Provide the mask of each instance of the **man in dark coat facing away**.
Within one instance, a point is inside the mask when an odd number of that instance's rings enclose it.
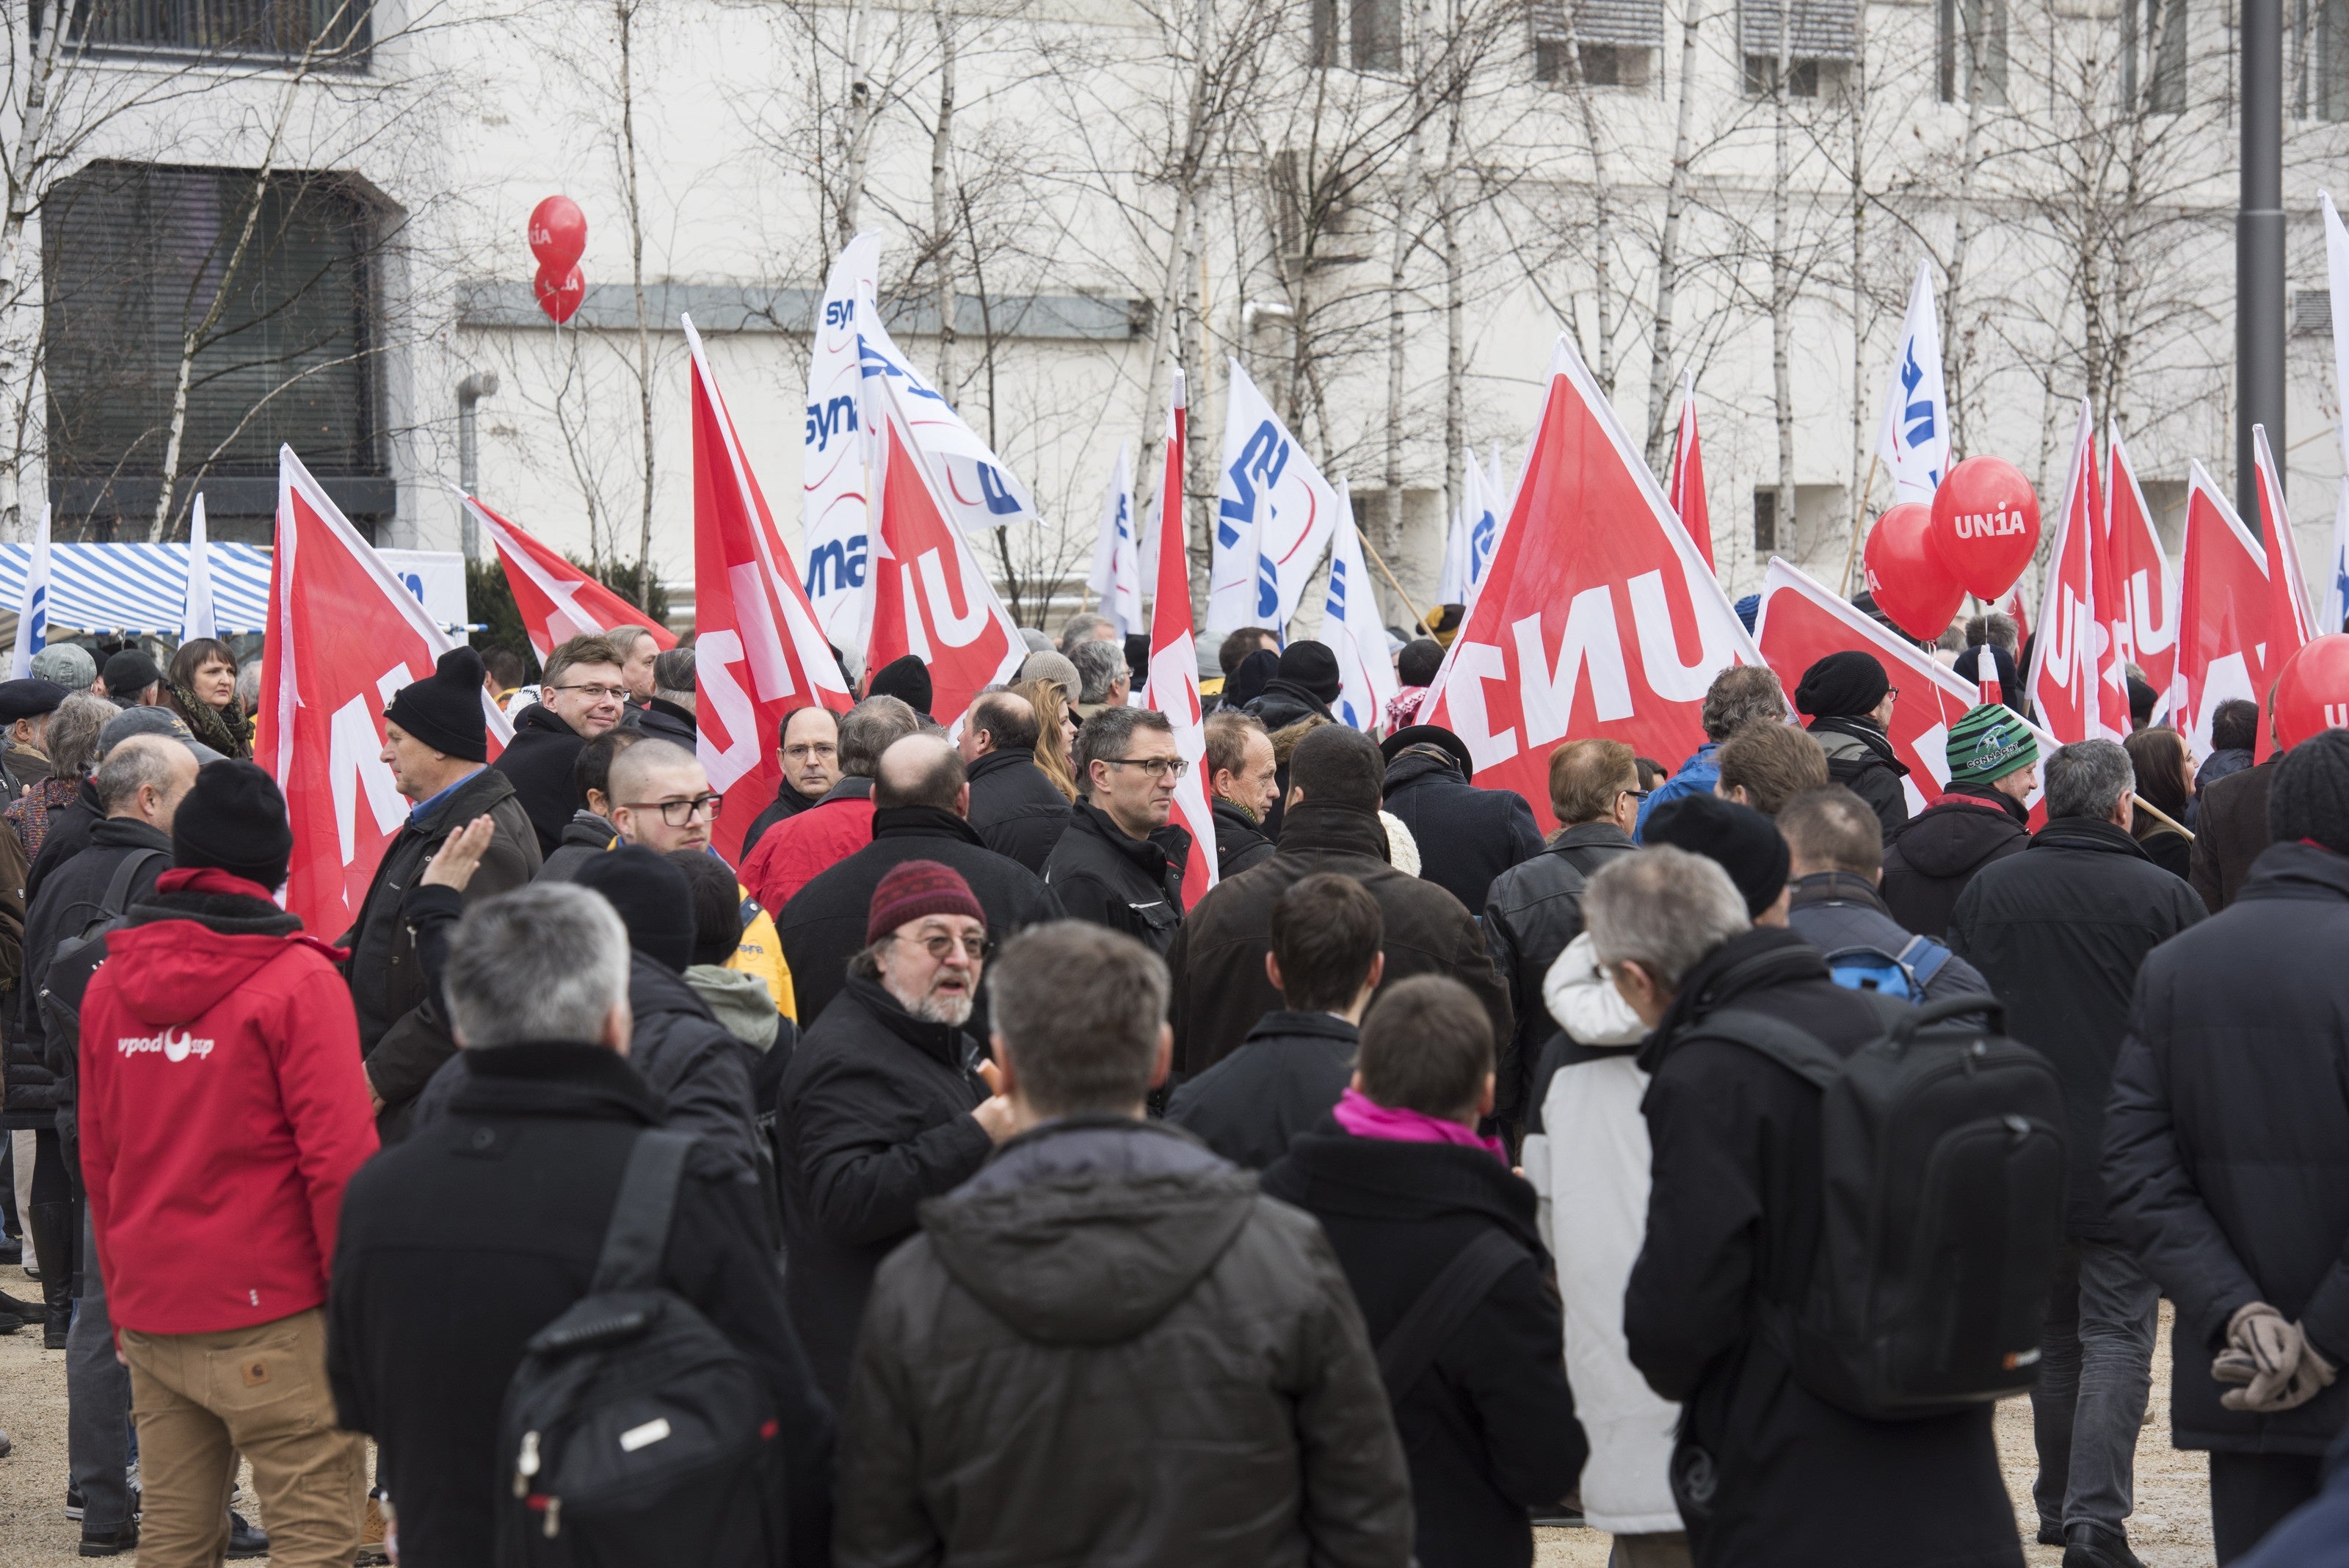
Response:
[[[1588,1450],[1560,1358],[1563,1328],[1559,1306],[1547,1282],[1532,1186],[1511,1171],[1503,1146],[1474,1130],[1493,1107],[1495,1053],[1489,1023],[1464,988],[1443,976],[1402,981],[1381,998],[1363,1027],[1360,1066],[1332,1120],[1302,1137],[1263,1179],[1265,1192],[1315,1214],[1330,1238],[1374,1339],[1383,1346],[1450,1269],[1469,1267],[1470,1248],[1495,1257],[1418,1366],[1396,1370],[1386,1386],[1411,1468],[1416,1562],[1423,1568],[1526,1568],[1535,1559],[1528,1510],[1552,1511],[1575,1487]]]
[[[1805,1388],[1770,1342],[1764,1318],[1799,1301],[1810,1277],[1821,1205],[1819,1090],[1746,1045],[1688,1036],[1716,1009],[1750,1009],[1796,1027],[1846,1055],[1882,1033],[1877,1001],[1833,982],[1818,952],[1789,930],[1747,926],[1748,901],[1720,865],[1663,845],[1619,860],[1594,878],[1583,904],[1599,962],[1651,1033],[1638,1060],[1653,1075],[1642,1107],[1651,1133],[1653,1175],[1644,1241],[1623,1300],[1629,1356],[1658,1395],[1684,1406],[1671,1465],[1673,1491],[1698,1568],[1814,1568],[1897,1563],[1945,1568],[2021,1568],[2023,1558],[1995,1449],[1991,1405],[1921,1420],[1876,1421],[1852,1415]]]
[[[843,1444],[835,1559],[843,1567],[920,1563],[1184,1564],[1185,1568],[1406,1568],[1413,1538],[1410,1484],[1362,1319],[1320,1228],[1180,1131],[1145,1118],[1144,1098],[1168,1072],[1164,965],[1133,939],[1090,924],[1061,921],[1013,938],[998,961],[995,1056],[1015,1136],[954,1192],[921,1206],[919,1232],[882,1263],[855,1358]]]
[[[2062,747],[2045,761],[2046,823],[2025,851],[1985,867],[1961,895],[1949,928],[1951,947],[1977,966],[2005,1008],[2005,1032],[2044,1055],[2057,1071],[2064,1096],[2068,1163],[2066,1241],[2051,1290],[2039,1376],[2031,1396],[2040,1468],[2034,1490],[2042,1542],[2064,1543],[2072,1568],[2130,1568],[2125,1522],[2133,1507],[2133,1463],[2149,1383],[2159,1293],[2113,1224],[2099,1168],[2107,1102],[2138,971],[2151,950],[2205,918],[2194,890],[2147,858],[2130,831],[2135,772],[2126,750],[2100,739]]]
[[[1294,1137],[1327,1117],[1352,1077],[1360,1022],[1383,975],[1382,919],[1376,900],[1350,877],[1327,873],[1308,877],[1278,896],[1273,906],[1268,974],[1281,993],[1284,1007],[1265,1015],[1237,1051],[1174,1092],[1166,1119],[1197,1136],[1219,1155],[1248,1169],[1263,1169],[1286,1154]]]
[[[326,1338],[327,1373],[342,1427],[377,1438],[379,1479],[396,1501],[403,1554],[410,1563],[489,1563],[497,1555],[492,1510],[513,1456],[499,1451],[500,1406],[528,1340],[586,1293],[624,1170],[640,1133],[661,1123],[662,1101],[627,1064],[629,943],[617,918],[597,894],[565,882],[535,885],[469,909],[450,944],[447,1003],[471,1067],[445,1117],[365,1165],[351,1181],[340,1216]],[[789,1320],[753,1179],[718,1151],[699,1144],[688,1155],[663,1258],[661,1284],[688,1301],[755,1366],[775,1423],[791,1563],[823,1563],[831,1517],[832,1408],[813,1386]],[[452,1310],[449,1281],[461,1278],[464,1301]]]
[[[2268,800],[2282,752],[2265,761],[2211,779],[2202,787],[2193,826],[2196,835],[2190,856],[2189,878],[2212,914],[2224,909],[2238,896],[2258,857],[2272,841],[2269,829]],[[2272,715],[2270,711],[2271,742],[2274,741]]]
[[[836,1404],[845,1397],[850,1360],[874,1269],[916,1227],[916,1208],[970,1177],[1011,1130],[1009,1107],[983,1076],[984,1048],[965,1031],[985,969],[988,931],[984,909],[961,875],[938,861],[902,861],[882,877],[870,900],[865,945],[852,962],[845,987],[803,1037],[778,1091],[776,1130],[789,1269],[785,1285],[793,1320],[820,1385]]]
[[[1403,821],[1420,849],[1423,877],[1453,893],[1471,911],[1485,909],[1494,878],[1540,853],[1543,846],[1537,822],[1526,799],[1513,790],[1481,790],[1467,782],[1474,765],[1464,742],[1442,726],[1415,724],[1395,732],[1381,743],[1385,763],[1383,808]]]
[[[988,848],[1014,860],[1040,877],[1071,816],[1071,803],[1036,763],[1035,748],[1041,733],[1032,704],[1014,691],[989,691],[974,700],[956,745],[968,771],[969,789],[968,824]]]
[[[1969,711],[1951,728],[1944,748],[1950,776],[1942,796],[1895,836],[1886,835],[1879,890],[1891,918],[1911,932],[1939,940],[1946,936],[1951,914],[1970,881],[1987,866],[2005,857],[2020,854],[2030,842],[2027,800],[2038,786],[2039,743],[2027,723],[2003,705],[1984,704]]]
[[[1827,755],[1829,780],[1850,787],[1877,812],[1889,840],[1909,824],[1909,811],[1903,782],[1909,769],[1896,756],[1886,732],[1896,695],[1879,661],[1864,651],[1846,650],[1827,655],[1806,670],[1794,694],[1795,711],[1811,717],[1809,732]]]
[[[2344,1097],[2342,1019],[2349,1000],[2341,955],[2349,950],[2349,731],[2331,729],[2302,742],[2270,769],[2269,822],[2273,839],[2226,909],[2154,950],[2140,970],[2106,1117],[2103,1173],[2113,1220],[2146,1271],[2175,1304],[2171,1400],[2174,1445],[2209,1451],[2212,1530],[2219,1563],[2240,1557],[2283,1515],[2316,1494],[2323,1452],[2349,1423],[2349,1382],[2336,1376],[2349,1352],[2349,1097]]]

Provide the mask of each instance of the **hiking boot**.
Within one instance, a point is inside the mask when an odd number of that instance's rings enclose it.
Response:
[[[231,1532],[225,1556],[231,1560],[261,1558],[268,1555],[269,1542],[266,1533],[252,1524],[239,1513],[232,1511],[230,1515]]]
[[[2144,1568],[2144,1564],[2129,1549],[2124,1531],[2087,1521],[2068,1525],[2064,1532],[2064,1549],[2061,1568]]]
[[[78,1550],[79,1555],[86,1557],[110,1556],[135,1551],[139,1538],[139,1523],[135,1521],[126,1521],[113,1531],[95,1533],[87,1527],[83,1530]]]
[[[45,1303],[26,1301],[9,1296],[4,1292],[0,1292],[0,1314],[13,1315],[27,1323],[43,1322],[49,1313]]]

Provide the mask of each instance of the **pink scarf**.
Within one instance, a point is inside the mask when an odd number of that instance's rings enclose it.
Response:
[[[1338,1123],[1353,1136],[1403,1142],[1443,1143],[1482,1148],[1506,1163],[1505,1147],[1498,1138],[1480,1137],[1471,1127],[1408,1108],[1381,1106],[1350,1087],[1344,1092],[1333,1111]]]

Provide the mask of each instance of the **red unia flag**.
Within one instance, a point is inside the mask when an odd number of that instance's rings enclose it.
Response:
[[[329,939],[353,926],[385,847],[407,820],[411,803],[400,795],[381,753],[386,742],[382,711],[399,689],[432,672],[440,656],[455,645],[339,511],[289,447],[281,447],[279,494],[254,758],[274,776],[287,802],[294,845],[284,901],[312,934]],[[512,734],[486,690],[481,697],[492,759]]]
[[[1554,826],[1547,789],[1547,754],[1562,740],[1600,737],[1623,741],[1642,754],[1676,763],[1703,742],[1701,706],[1711,680],[1725,666],[1761,659],[1725,596],[1571,344],[1561,337],[1530,453],[1488,576],[1420,711],[1421,720],[1452,729],[1471,751],[1478,784],[1518,790],[1546,827]]]
[[[1715,567],[1693,389],[1693,377],[1691,371],[1684,379],[1684,393],[1669,485],[1669,503],[1708,566]]]
[[[2172,717],[2185,729],[2198,755],[2209,753],[2211,719],[2221,701],[2238,698],[2261,702],[2265,680],[2269,588],[2265,554],[2198,461],[2190,465],[2188,505],[2183,535],[2178,636],[2175,646]]]
[[[1002,604],[962,529],[949,523],[926,455],[916,443],[892,377],[872,377],[865,383],[865,420],[875,445],[870,467],[875,487],[873,618],[867,653],[868,670],[877,670],[911,653],[928,667],[933,688],[932,717],[950,728],[956,725],[978,693],[988,685],[1011,680],[1029,652],[1016,622]]]
[[[543,664],[555,647],[575,636],[598,634],[622,625],[642,625],[664,651],[676,646],[675,635],[556,551],[460,489],[456,492],[494,544],[531,645]]]
[[[1766,569],[1754,635],[1763,657],[1790,692],[1812,665],[1831,654],[1850,649],[1867,653],[1881,663],[1898,693],[1887,734],[1898,757],[1911,770],[1903,783],[1912,815],[1939,800],[1948,783],[1947,742],[1949,729],[1981,700],[1976,687],[1906,640],[1894,635],[1791,565],[1774,556]],[[2043,753],[2054,750],[2055,741],[2041,732]]]
[[[732,862],[750,821],[771,801],[780,784],[779,732],[783,716],[796,708],[816,704],[843,712],[852,701],[751,471],[694,327],[682,319],[691,355],[691,401],[694,484],[698,753],[713,787],[725,800],[713,833],[718,852]]]
[[[2268,632],[2258,697],[2263,712],[2255,756],[2263,762],[2274,750],[2269,705],[2272,685],[2291,658],[2314,636],[2314,617],[2300,563],[2283,491],[2263,427],[2253,426],[2256,477],[2261,535],[2266,544],[2269,587]]]
[[[2105,607],[2111,596],[2098,544],[2098,509],[2095,505],[2094,431],[2089,407],[2082,400],[2055,541],[2051,556],[2025,691],[2042,723],[2063,742],[2125,735],[2127,712],[2124,685],[2117,704],[2106,679],[2108,630]]]
[[[2111,602],[2100,607],[2115,638],[2118,658],[2137,663],[2158,695],[2153,717],[2162,721],[2171,707],[2178,651],[2178,583],[2117,430],[2107,432],[2108,480],[2105,489],[2106,549],[2111,566]]]
[[[1184,878],[1183,899],[1187,912],[1219,878],[1213,819],[1206,795],[1206,751],[1183,518],[1182,490],[1187,424],[1187,395],[1185,377],[1178,368],[1174,371],[1158,517],[1158,534],[1149,669],[1141,705],[1164,712],[1172,723],[1179,753],[1189,765],[1174,794],[1171,820],[1190,831],[1193,843]]]

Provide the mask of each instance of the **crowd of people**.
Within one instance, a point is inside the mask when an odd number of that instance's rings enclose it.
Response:
[[[2342,984],[2323,955],[2349,932],[2349,731],[2330,730],[2259,762],[2256,704],[2222,705],[2208,760],[2167,725],[2051,750],[2006,702],[1982,702],[1947,729],[1947,788],[1930,806],[1884,735],[1890,681],[1873,657],[1838,652],[1795,682],[1743,666],[1712,682],[1698,750],[1667,766],[1606,738],[1557,744],[1543,805],[1475,784],[1468,748],[1417,714],[1441,646],[1404,645],[1381,738],[1339,723],[1330,650],[1251,627],[1214,650],[1202,758],[1220,880],[1185,905],[1194,843],[1173,805],[1190,765],[1166,716],[1132,704],[1139,651],[1087,614],[945,729],[917,659],[872,670],[848,711],[796,708],[771,736],[781,787],[736,840],[697,753],[693,654],[630,627],[554,648],[494,760],[481,699],[522,685],[515,657],[460,648],[385,704],[383,760],[409,807],[347,932],[309,932],[276,902],[294,847],[283,795],[256,764],[230,650],[191,642],[170,663],[53,647],[0,693],[0,1003],[17,1243],[41,1300],[0,1299],[0,1333],[35,1327],[66,1356],[70,1473],[51,1480],[90,1557],[137,1550],[170,1568],[266,1553],[287,1564],[544,1563],[1530,1564],[1541,1520],[1608,1532],[1617,1565],[2020,1564],[2023,1552],[1992,1434],[1994,1399],[2029,1391],[2037,1537],[2073,1568],[2139,1568],[2127,1531],[2161,1301],[2172,1303],[2172,1442],[2208,1453],[2215,1558],[2261,1568],[2342,1561],[2349,1514],[2349,1108]]]

